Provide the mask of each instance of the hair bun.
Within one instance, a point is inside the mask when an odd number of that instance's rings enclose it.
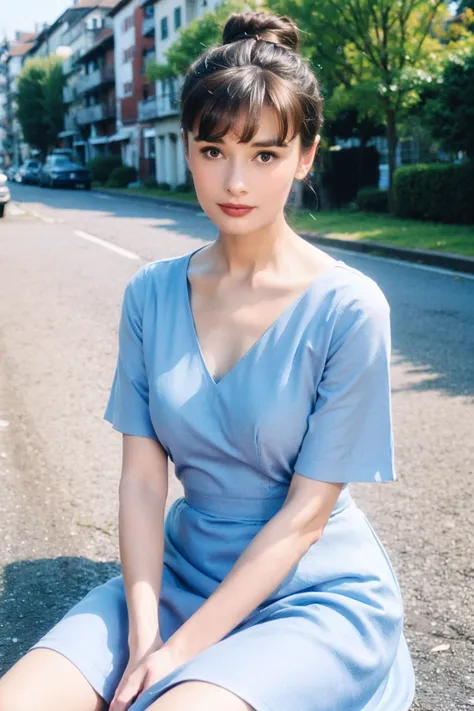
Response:
[[[299,46],[299,36],[297,28],[294,22],[286,16],[279,16],[264,12],[246,12],[244,13],[233,13],[227,21],[223,31],[223,44],[225,45],[240,40],[253,38],[271,42],[296,52]]]

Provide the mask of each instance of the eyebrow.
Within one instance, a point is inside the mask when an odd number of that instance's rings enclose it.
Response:
[[[287,148],[289,144],[286,142],[280,143],[277,138],[272,138],[266,140],[252,143],[251,147],[265,148],[274,147],[283,148]],[[194,138],[195,143],[201,142],[205,142],[223,144],[224,142],[222,138],[212,139],[203,139]]]

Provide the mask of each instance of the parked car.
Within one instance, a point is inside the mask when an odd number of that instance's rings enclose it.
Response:
[[[91,171],[78,163],[73,161],[66,155],[54,153],[48,156],[41,170],[39,181],[40,187],[84,187],[84,189],[89,190],[91,186],[92,178]]]
[[[16,181],[27,184],[39,184],[39,177],[41,169],[41,164],[40,160],[36,159],[27,159],[23,164],[19,170],[16,176]]]
[[[7,185],[7,177],[4,173],[0,173],[0,219],[4,216],[6,204],[10,201],[10,193],[9,189]]]

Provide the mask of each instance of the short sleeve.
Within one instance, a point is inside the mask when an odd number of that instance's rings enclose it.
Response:
[[[318,386],[313,410],[309,416],[307,429],[294,465],[294,472],[315,480],[336,483],[392,481],[396,479],[392,422],[390,378],[391,341],[390,324],[390,309],[383,293],[374,281],[368,280],[358,294],[344,297],[338,307],[332,336],[322,377]]]
[[[144,292],[145,270],[140,270],[131,280],[125,288],[119,325],[118,344],[118,358],[110,395],[104,416],[104,419],[111,423],[114,429],[125,434],[158,439],[151,420],[149,408],[149,387],[143,351],[142,326]]]

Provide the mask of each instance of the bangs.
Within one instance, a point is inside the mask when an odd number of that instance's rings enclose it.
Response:
[[[222,138],[243,119],[243,126],[238,142],[247,143],[253,139],[259,129],[262,107],[274,108],[278,121],[278,145],[293,140],[301,131],[304,120],[303,108],[296,90],[286,81],[270,71],[254,66],[246,66],[220,70],[196,82],[186,99],[181,118],[183,130],[197,133],[195,140],[212,142]]]

